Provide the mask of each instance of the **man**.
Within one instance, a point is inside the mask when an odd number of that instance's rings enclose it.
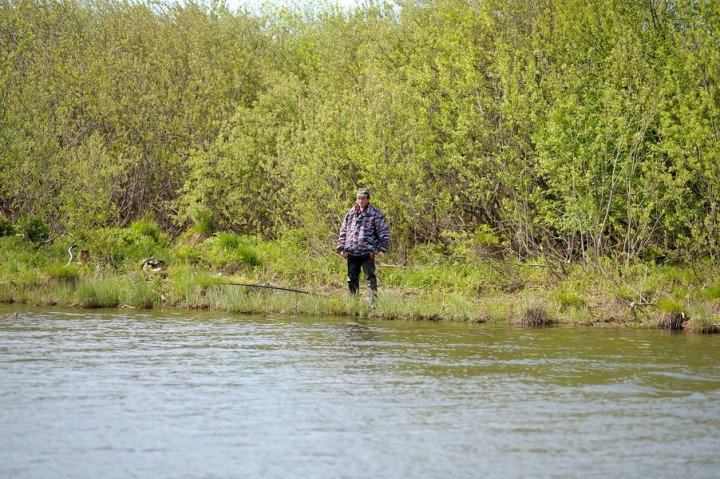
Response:
[[[356,194],[356,203],[345,215],[339,234],[337,250],[342,257],[347,259],[347,279],[350,294],[354,295],[358,292],[360,271],[362,269],[371,291],[371,299],[374,303],[377,296],[377,285],[374,260],[378,252],[387,252],[390,244],[390,234],[389,227],[382,212],[370,204],[370,191],[366,188],[359,188]]]

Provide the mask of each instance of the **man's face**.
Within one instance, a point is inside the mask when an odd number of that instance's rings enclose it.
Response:
[[[365,196],[360,195],[356,195],[356,202],[358,206],[362,209],[365,209],[369,202],[369,198]]]

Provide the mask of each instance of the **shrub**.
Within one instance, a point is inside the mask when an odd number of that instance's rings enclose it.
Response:
[[[49,238],[50,234],[49,229],[41,218],[31,218],[22,222],[21,226],[21,230],[26,240],[33,242],[40,242],[45,241]]]
[[[88,250],[96,252],[95,256],[99,262],[109,264],[115,267],[121,267],[125,265],[134,265],[149,257],[162,257],[167,253],[163,246],[158,244],[151,234],[143,234],[141,225],[134,228],[125,228],[121,229],[109,228],[100,229],[87,243]],[[157,233],[159,238],[164,239],[162,233]]]
[[[13,236],[15,233],[15,227],[6,219],[0,216],[0,237]]]
[[[443,237],[450,242],[448,249],[451,255],[464,257],[468,259],[487,258],[501,258],[503,250],[507,247],[507,241],[501,236],[495,233],[489,225],[479,225],[476,229],[473,234],[450,232],[444,232]]]

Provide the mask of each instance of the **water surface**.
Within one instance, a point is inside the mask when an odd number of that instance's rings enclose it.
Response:
[[[720,337],[648,331],[562,328],[533,329],[448,323],[356,322],[338,318],[252,317],[223,314],[174,312],[20,310],[3,306],[0,315],[0,478],[287,478],[650,477],[712,478],[720,472]]]

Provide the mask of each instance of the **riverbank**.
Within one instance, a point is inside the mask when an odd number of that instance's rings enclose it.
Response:
[[[380,296],[374,309],[366,298],[351,299],[346,295],[344,261],[336,254],[314,251],[297,238],[289,237],[272,242],[230,233],[212,234],[194,231],[173,240],[158,231],[152,224],[138,222],[125,229],[101,230],[90,235],[57,238],[44,244],[32,244],[17,236],[0,238],[0,302],[34,305],[53,305],[86,308],[156,308],[201,309],[246,314],[338,315],[392,319],[520,324],[538,326],[555,324],[600,327],[654,328],[701,333],[720,333],[720,274],[709,262],[682,267],[643,263],[625,264],[606,259],[589,264],[554,264],[540,257],[523,263],[515,259],[442,255],[437,248],[427,247],[413,251],[411,262],[389,254],[379,259]]]

